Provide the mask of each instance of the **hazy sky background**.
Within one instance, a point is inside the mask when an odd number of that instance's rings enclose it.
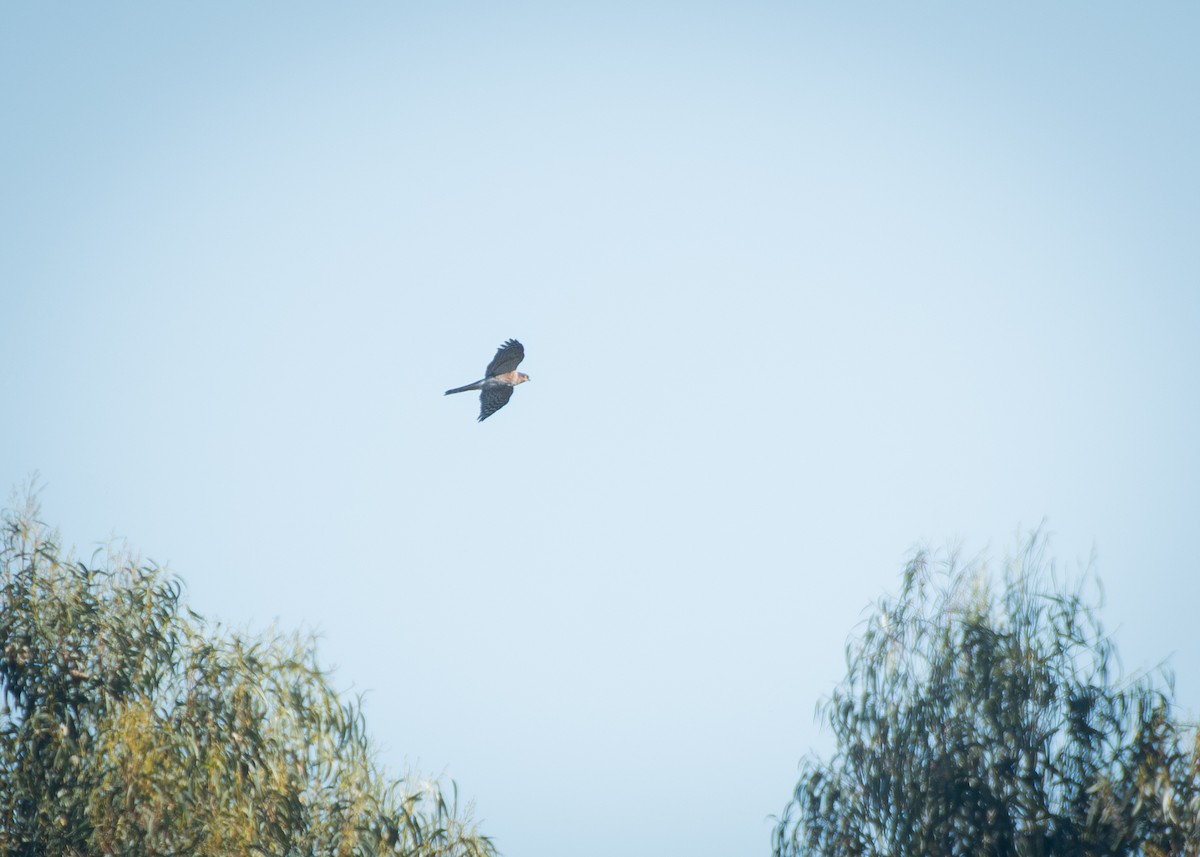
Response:
[[[843,645],[871,601],[896,588],[908,552],[926,542],[1001,557],[1044,519],[1063,570],[1079,570],[1091,554],[1109,596],[1103,614],[1132,670],[1171,657],[1183,704],[1200,709],[1200,647],[1196,646],[1200,519],[1200,12],[1194,3],[925,4],[657,3],[547,4],[6,3],[0,11],[0,488],[41,475],[43,516],[85,555],[114,535],[184,577],[193,609],[236,626],[316,629],[340,687],[367,692],[367,720],[390,768],[452,775],[507,856],[767,854],[770,821],[790,797],[801,755],[830,746],[812,711],[843,673]],[[506,337],[524,341],[531,380],[498,415],[478,425],[476,396],[442,397],[442,390],[474,380]]]

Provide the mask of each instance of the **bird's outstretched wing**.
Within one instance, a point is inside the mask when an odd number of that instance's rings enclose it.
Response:
[[[485,386],[480,395],[481,408],[478,421],[482,421],[503,407],[510,399],[513,393],[513,387],[500,384]]]
[[[490,377],[509,372],[515,370],[524,358],[524,349],[522,344],[514,339],[508,339],[499,349],[485,371],[485,377]]]

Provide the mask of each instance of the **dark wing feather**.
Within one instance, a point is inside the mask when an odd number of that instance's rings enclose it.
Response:
[[[514,339],[509,339],[499,349],[485,371],[485,377],[490,377],[515,370],[524,358],[524,349],[522,344]]]
[[[497,384],[493,386],[485,386],[480,395],[481,408],[478,421],[482,421],[503,407],[510,399],[513,393],[513,387],[505,385]]]

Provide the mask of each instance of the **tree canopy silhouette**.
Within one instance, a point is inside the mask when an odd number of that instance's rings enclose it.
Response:
[[[62,550],[56,535],[39,522],[32,500],[23,511],[4,513],[0,550],[0,855],[420,855],[458,857],[495,854],[494,848],[436,782],[390,780],[376,764],[359,704],[339,698],[318,664],[311,638],[235,634],[210,624],[183,604],[181,583],[156,566],[121,555],[106,556],[98,565],[71,560]]]
[[[1007,564],[998,586],[982,564],[962,565],[952,557],[940,561],[921,551],[906,567],[899,597],[881,601],[858,638],[847,644],[847,678],[818,709],[836,737],[836,753],[827,761],[811,758],[802,762],[800,779],[772,838],[776,857],[807,854],[834,855],[1179,855],[1200,853],[1200,749],[1195,728],[1175,722],[1171,674],[1121,679],[1112,641],[1104,632],[1084,581],[1065,592],[1055,589],[1053,569],[1043,558],[1044,540],[1035,534],[1019,558]]]

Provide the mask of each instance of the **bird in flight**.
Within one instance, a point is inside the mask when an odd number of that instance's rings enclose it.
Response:
[[[445,395],[476,390],[480,390],[481,411],[477,421],[482,421],[507,404],[512,395],[515,386],[529,380],[529,376],[515,370],[524,358],[524,346],[516,339],[510,339],[501,345],[496,354],[485,370],[485,376],[482,380],[457,388],[446,390]]]

